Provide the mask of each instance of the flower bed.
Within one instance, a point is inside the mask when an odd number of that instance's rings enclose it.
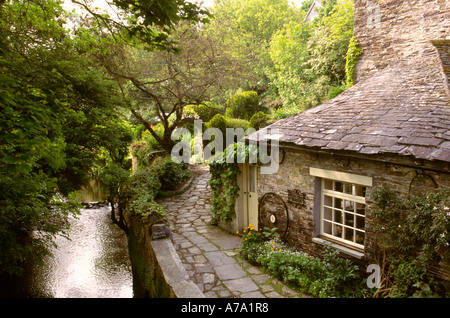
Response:
[[[310,295],[316,297],[358,297],[371,296],[364,280],[359,276],[357,266],[352,264],[350,260],[338,257],[338,251],[328,247],[325,249],[323,258],[311,257],[299,251],[296,251],[287,246],[278,238],[273,229],[269,230],[255,229],[253,225],[249,225],[244,231],[240,253],[251,263],[260,266],[269,274],[283,281],[289,285]]]

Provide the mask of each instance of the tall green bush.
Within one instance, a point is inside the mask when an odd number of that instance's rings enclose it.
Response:
[[[253,115],[250,120],[249,127],[254,128],[257,130],[263,128],[268,125],[269,115],[261,111]]]
[[[254,114],[259,110],[259,106],[260,102],[257,92],[253,91],[248,91],[240,93],[234,95],[227,101],[227,105],[226,116],[236,118],[242,119],[249,120],[253,114]]]

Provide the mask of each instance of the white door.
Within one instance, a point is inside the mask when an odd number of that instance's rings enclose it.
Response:
[[[243,200],[247,202],[247,209],[248,223],[253,225],[256,228],[258,228],[258,200],[257,187],[258,189],[257,182],[257,165],[246,164],[247,170],[246,176],[247,178],[247,200]]]

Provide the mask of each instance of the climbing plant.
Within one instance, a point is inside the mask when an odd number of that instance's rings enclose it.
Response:
[[[355,66],[359,57],[363,53],[362,49],[359,48],[359,44],[357,39],[353,36],[350,40],[350,41],[346,57],[346,65],[345,69],[346,73],[346,87],[349,88],[353,86],[354,82],[354,78]]]
[[[222,152],[209,159],[210,172],[211,176],[210,181],[209,181],[213,195],[211,206],[211,212],[214,214],[212,220],[214,224],[220,221],[230,222],[235,215],[235,202],[239,195],[240,188],[236,183],[237,176],[241,173],[237,163],[239,158],[244,158],[247,163],[252,156],[257,157],[257,151],[256,147],[248,146],[243,143],[235,143],[230,145]]]
[[[388,265],[384,267],[384,279],[380,292],[381,296],[399,297],[412,296],[428,296],[449,293],[449,286],[441,285],[430,273],[431,267],[437,265],[443,260],[448,262],[450,258],[450,189],[441,188],[433,191],[419,194],[411,194],[405,198],[399,197],[394,191],[381,187],[375,187],[371,194],[372,205],[370,210],[376,236],[376,247]]]

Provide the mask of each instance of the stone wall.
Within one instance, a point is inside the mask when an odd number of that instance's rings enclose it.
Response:
[[[150,218],[143,218],[133,215],[125,214],[126,221],[129,227],[128,242],[129,252],[132,265],[133,273],[134,296],[140,298],[203,298],[205,297],[198,287],[190,279],[173,245],[170,237],[163,237],[159,239],[155,239],[155,223]]]
[[[400,157],[372,156],[373,161],[364,156],[348,156],[344,153],[333,153],[306,151],[294,149],[285,149],[285,159],[280,165],[278,173],[271,175],[258,174],[258,196],[260,200],[267,193],[274,193],[280,196],[286,204],[289,215],[289,227],[285,239],[289,245],[293,246],[313,256],[320,256],[323,250],[323,245],[313,242],[313,238],[318,237],[318,224],[315,224],[314,215],[315,195],[315,183],[316,178],[310,175],[310,167],[354,174],[373,178],[373,186],[383,186],[403,194],[410,193],[410,184],[416,175],[416,171],[424,172],[432,177],[439,186],[450,187],[450,164],[446,163],[418,162],[406,157]],[[358,265],[367,265],[374,262],[371,246],[371,239],[373,239],[373,233],[371,229],[370,218],[366,219],[366,236],[364,256],[361,260],[351,257]],[[297,189],[306,194],[304,206],[300,206],[289,202],[288,197],[288,190]],[[367,190],[366,199],[370,197],[370,186]],[[424,186],[434,187],[433,181]],[[423,183],[420,189],[423,190]],[[422,171],[422,167],[427,168]]]
[[[357,64],[355,74],[355,83],[371,76],[391,63],[412,53],[424,45],[428,45],[429,40],[450,39],[450,2],[446,0],[354,0],[355,11],[354,34],[364,52]]]

